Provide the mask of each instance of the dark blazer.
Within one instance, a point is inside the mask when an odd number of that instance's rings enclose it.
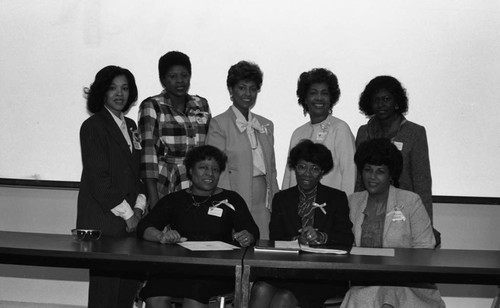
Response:
[[[429,215],[432,223],[433,217],[432,194],[432,181],[430,165],[428,145],[426,131],[424,127],[407,120],[403,117],[398,133],[390,140],[400,145],[400,151],[403,157],[403,165],[402,172],[399,179],[399,188],[417,193],[420,197]],[[378,126],[378,122],[374,117],[366,124],[361,126],[358,130],[356,138],[356,148],[363,142],[378,137],[375,130]],[[361,191],[365,190],[361,179],[358,175],[355,191]]]
[[[135,149],[131,152],[121,131],[107,109],[103,107],[103,109],[84,121],[80,130],[80,137],[83,168],[78,199],[77,222],[77,228],[89,228],[102,230],[103,235],[118,237],[123,237],[131,235],[126,232],[126,224],[124,220],[110,211],[125,199],[133,209],[139,193],[145,191],[139,176],[140,160],[140,150]],[[133,120],[125,118],[129,134],[132,141],[134,140],[130,129],[135,131],[137,127]]]
[[[325,209],[327,214],[324,214],[319,208],[315,210],[314,219],[314,228],[321,232],[325,232],[328,236],[328,245],[336,245],[350,247],[352,246],[354,238],[352,231],[352,224],[349,218],[349,210],[347,197],[344,192],[318,183],[316,203],[326,203]],[[297,185],[276,194],[273,199],[270,226],[270,240],[290,240],[299,234],[298,230],[302,227],[301,219],[298,213],[299,191]]]

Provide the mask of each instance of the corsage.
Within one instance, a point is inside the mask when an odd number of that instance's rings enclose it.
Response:
[[[205,111],[201,111],[198,107],[197,109],[190,109],[188,115],[195,118],[196,122],[199,124],[207,124],[210,113]]]
[[[220,205],[225,205],[234,211],[235,211],[235,209],[233,205],[228,202],[228,199],[225,199],[221,201],[213,201],[212,203],[212,207],[218,207]]]
[[[141,144],[141,138],[139,134],[137,129],[135,130],[132,129],[134,128],[130,128],[130,130],[133,140],[132,140],[134,148],[137,150],[141,150],[142,149]]]
[[[271,124],[267,123],[269,124],[261,125],[260,124],[259,131],[261,134],[265,134],[268,135],[268,129],[267,127]]]
[[[320,209],[323,213],[324,214],[326,215],[326,210],[324,208],[326,205],[326,203],[319,204],[315,202],[314,203],[313,201],[312,206]]]

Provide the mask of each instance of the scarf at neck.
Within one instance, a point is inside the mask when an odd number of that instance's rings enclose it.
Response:
[[[317,193],[317,186],[313,189],[309,191],[304,191],[298,186],[299,193],[298,214],[301,218],[302,224],[302,228],[309,226],[313,226],[314,222],[314,211],[316,207],[312,206],[315,201]]]

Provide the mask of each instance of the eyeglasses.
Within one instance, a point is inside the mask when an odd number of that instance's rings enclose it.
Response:
[[[300,174],[305,174],[303,173],[310,172],[313,176],[317,176],[319,175],[323,172],[321,168],[319,166],[315,165],[308,165],[310,166],[303,164],[297,164],[295,168],[295,171]]]
[[[93,240],[97,240],[99,239],[101,235],[101,231],[99,230],[85,229],[72,229],[71,231],[74,238],[74,239],[84,241]]]

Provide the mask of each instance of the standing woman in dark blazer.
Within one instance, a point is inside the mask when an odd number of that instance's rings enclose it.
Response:
[[[408,111],[408,98],[406,90],[398,80],[391,76],[377,76],[368,83],[360,96],[359,105],[359,110],[369,118],[369,122],[359,128],[356,138],[356,149],[365,141],[377,138],[387,138],[396,146],[403,156],[403,167],[399,182],[399,188],[417,193],[420,197],[432,222],[433,218],[432,197],[432,180],[426,131],[424,127],[408,120],[404,116]],[[361,191],[365,189],[359,176],[354,190]]]
[[[140,157],[140,143],[135,122],[123,115],[137,99],[137,89],[134,77],[129,70],[115,66],[106,66],[96,74],[94,83],[86,90],[88,111],[93,114],[81,125],[80,136],[83,168],[78,199],[77,228],[102,230],[102,236],[119,237],[134,236],[134,232],[142,214],[146,201],[143,193],[144,189],[139,177]],[[132,279],[123,279],[111,272],[90,270],[88,307],[132,307],[139,283]]]

